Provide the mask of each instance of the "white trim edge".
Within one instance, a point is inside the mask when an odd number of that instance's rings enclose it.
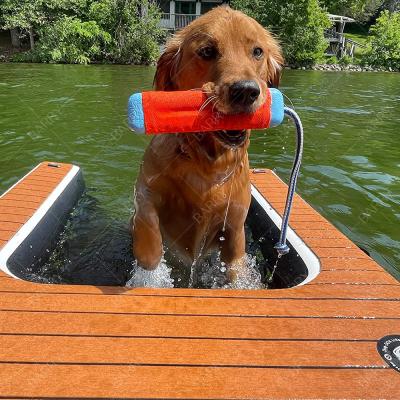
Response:
[[[295,249],[306,265],[308,272],[306,279],[294,287],[304,285],[310,282],[318,276],[321,270],[320,262],[318,258],[299,236],[288,225],[287,235],[287,239]],[[281,229],[282,221],[281,217],[252,183],[251,188],[251,193],[254,198],[260,205],[278,228]]]
[[[0,251],[0,270],[17,279],[22,279],[15,275],[8,269],[7,264],[8,260],[15,251],[28,236],[39,223],[66,188],[79,172],[80,168],[77,166],[73,165],[70,171],[65,176],[34,213],[30,219],[19,229]],[[9,189],[6,193],[14,187],[33,172],[40,164],[32,170]]]

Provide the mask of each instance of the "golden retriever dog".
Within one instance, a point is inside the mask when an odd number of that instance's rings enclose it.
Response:
[[[249,175],[248,149],[250,130],[224,131],[196,134],[171,134],[154,136],[145,153],[135,190],[135,214],[132,220],[133,252],[139,267],[148,270],[156,269],[163,255],[163,243],[189,265],[214,249],[219,249],[221,260],[226,264],[228,279],[233,283],[244,264],[245,250],[245,236],[244,225],[251,199]],[[222,114],[253,113],[266,99],[267,86],[278,86],[283,60],[280,48],[274,37],[253,19],[226,6],[220,6],[208,12],[177,33],[168,41],[164,52],[159,59],[155,76],[155,88],[160,91],[203,90],[208,96],[209,106]]]

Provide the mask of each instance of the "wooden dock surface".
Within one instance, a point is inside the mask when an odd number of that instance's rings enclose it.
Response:
[[[0,399],[17,399],[254,399],[400,399],[400,373],[389,367],[376,351],[377,340],[387,335],[400,333],[400,284],[297,195],[289,224],[321,260],[321,273],[310,284],[289,289],[273,290],[129,289],[121,287],[106,287],[40,284],[18,280],[0,271]],[[66,165],[54,170],[44,163],[0,198],[0,249],[16,233],[54,189],[72,166]],[[252,182],[278,212],[282,214],[287,186],[270,171],[251,174]]]

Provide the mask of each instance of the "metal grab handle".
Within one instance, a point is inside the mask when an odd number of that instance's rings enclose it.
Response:
[[[293,109],[286,107],[284,109],[284,114],[292,120],[296,126],[297,142],[295,157],[290,177],[284,213],[283,215],[280,236],[279,240],[274,247],[278,253],[278,258],[288,253],[290,249],[286,242],[287,231],[289,219],[296,187],[297,179],[298,177],[302,159],[303,151],[304,133],[302,124],[299,116]]]

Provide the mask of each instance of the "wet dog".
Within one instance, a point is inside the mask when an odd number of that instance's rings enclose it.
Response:
[[[139,267],[148,270],[157,269],[163,254],[163,244],[189,264],[214,249],[220,249],[222,262],[227,264],[229,281],[234,281],[245,254],[245,238],[244,225],[251,199],[249,176],[249,165],[247,152],[250,130],[242,130],[192,134],[160,135],[154,137],[145,153],[135,190],[135,214],[132,221],[133,251]],[[208,96],[208,106],[223,114],[252,113],[265,101],[267,86],[278,86],[283,62],[280,48],[273,36],[254,20],[240,12],[223,6],[214,9],[199,18],[173,36],[168,42],[165,50],[158,62],[155,77],[155,89],[165,91],[188,90],[203,90]]]

